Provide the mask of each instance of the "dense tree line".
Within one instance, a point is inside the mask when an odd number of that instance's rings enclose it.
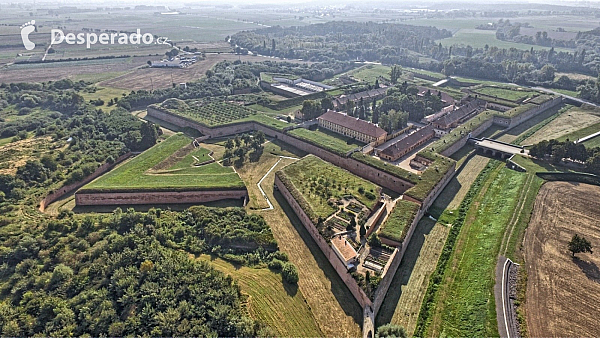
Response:
[[[4,336],[79,336],[83,335],[104,336],[146,335],[151,336],[255,336],[268,335],[270,331],[251,318],[242,306],[244,298],[236,282],[230,277],[212,268],[209,263],[197,260],[188,254],[215,253],[226,256],[242,257],[241,261],[251,264],[263,264],[276,260],[284,266],[289,266],[286,255],[276,251],[276,244],[262,217],[247,214],[240,208],[225,209],[194,207],[188,211],[175,212],[152,209],[146,213],[116,210],[111,214],[96,216],[75,216],[68,212],[62,212],[57,219],[33,220],[0,238],[0,333]],[[1,218],[3,226],[15,220]]]
[[[343,61],[361,60],[374,61],[379,61],[387,55],[397,55],[404,49],[420,52],[433,44],[435,40],[450,37],[452,32],[445,30],[441,30],[434,27],[416,26],[397,24],[382,24],[370,22],[364,23],[341,21],[297,27],[285,27],[278,26],[237,33],[231,37],[231,43],[261,54],[290,58],[300,58],[305,60],[318,61],[336,60]]]
[[[565,159],[577,162],[583,165],[586,171],[595,174],[600,175],[600,148],[587,149],[583,144],[573,142],[568,140],[564,141],[558,141],[553,139],[548,141],[545,140],[531,146],[529,151],[530,155],[542,159],[548,159],[554,163],[558,163]]]
[[[574,72],[596,76],[599,69],[596,56],[600,51],[600,30],[581,33],[577,39],[577,49],[572,52],[556,52],[553,48],[540,50],[511,48],[505,49],[487,45],[482,48],[476,48],[469,45],[460,45],[444,46],[433,41],[451,36],[450,32],[431,27],[351,22],[333,22],[329,23],[287,28],[273,27],[238,33],[232,36],[232,43],[263,54],[306,59],[316,61],[336,60],[341,61],[365,60],[421,68],[444,73],[449,76],[458,75],[526,85],[537,85],[563,89],[576,90],[578,86],[586,85],[585,81],[564,77],[554,81],[554,72]],[[276,41],[276,48],[262,42]],[[544,40],[544,35],[541,31],[538,41]],[[426,56],[428,60],[424,61],[422,56]]]
[[[48,187],[60,182],[67,184],[79,181],[93,172],[102,163],[111,163],[121,155],[129,151],[142,151],[154,145],[159,137],[160,129],[152,123],[141,121],[122,108],[115,109],[109,114],[93,107],[84,101],[79,92],[90,87],[86,83],[67,80],[45,83],[20,83],[0,86],[0,101],[7,102],[0,114],[0,137],[18,136],[16,140],[29,137],[28,131],[36,137],[49,137],[56,146],[42,155],[33,158],[17,169],[16,175],[0,175],[0,191],[2,199],[10,199],[17,200],[23,198],[27,187]],[[1,160],[10,160],[11,153],[0,154]],[[68,98],[78,98],[73,101]]]

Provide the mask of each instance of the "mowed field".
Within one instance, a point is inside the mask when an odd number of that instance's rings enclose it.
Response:
[[[600,215],[600,187],[578,183],[564,182],[547,182],[540,190],[536,200],[533,214],[526,233],[524,243],[527,274],[526,311],[528,331],[530,337],[554,336],[589,337],[600,336],[600,309],[598,305],[600,301],[600,259],[597,254],[579,254],[574,259],[567,248],[567,244],[574,234],[582,235],[589,240],[596,251],[600,243],[600,226],[598,222]]]
[[[102,191],[157,191],[188,190],[218,188],[243,188],[244,184],[237,173],[231,167],[224,167],[217,163],[212,163],[196,167],[192,165],[193,160],[188,158],[196,155],[193,151],[185,150],[189,148],[193,149],[190,144],[192,140],[183,134],[176,134],[140,154],[83,187],[83,190]],[[190,165],[184,166],[179,165],[182,161]]]
[[[362,309],[337,274],[281,194],[273,191],[275,172],[283,167],[297,161],[292,159],[283,159],[277,167],[268,175],[261,185],[274,205],[274,209],[263,211],[259,210],[251,211],[264,217],[271,228],[281,250],[289,255],[290,261],[297,266],[299,274],[298,288],[304,296],[311,311],[324,337],[360,337],[360,324],[362,320]],[[260,174],[253,179],[245,182],[255,184]],[[246,180],[247,176],[242,176]]]
[[[378,325],[389,323],[403,326],[409,334],[412,334],[416,326],[422,301],[427,289],[431,274],[434,270],[451,227],[443,222],[437,222],[425,217],[418,224],[401,263],[379,313],[377,320]],[[489,163],[489,158],[478,155],[474,155],[449,183],[435,201],[430,211],[435,217],[439,217],[444,210],[448,210],[454,213],[480,172]]]
[[[450,230],[449,226],[434,221],[428,218],[422,218],[418,224],[388,291],[377,318],[377,325],[383,325],[389,323],[403,326],[410,336],[414,331],[423,299],[428,286],[430,275],[434,271],[448,234]]]
[[[426,336],[498,336],[493,288],[495,281],[494,271],[504,232],[518,205],[521,189],[528,175],[510,170],[499,166],[491,172],[480,191],[475,197],[470,207],[445,273],[436,295],[434,315],[426,332]]]
[[[209,261],[213,267],[233,277],[239,284],[243,293],[248,296],[247,307],[252,317],[273,329],[278,336],[295,336],[314,337],[323,336],[320,331],[302,293],[297,291],[298,287],[286,284],[282,280],[281,274],[275,273],[265,268],[254,268],[243,266],[235,266],[224,260],[203,255],[198,259]]]
[[[360,324],[362,317],[362,310],[341,280],[280,193],[273,190],[275,172],[297,161],[292,158],[284,158],[268,173],[280,156],[303,157],[305,153],[277,140],[270,140],[265,146],[264,154],[258,162],[247,163],[237,170],[247,187],[250,197],[250,201],[247,207],[251,213],[255,213],[265,218],[278,242],[280,250],[287,253],[291,262],[297,266],[299,274],[298,293],[303,296],[320,333],[315,335],[309,335],[312,329],[309,323],[297,331],[292,331],[296,324],[283,322],[275,325],[283,336],[360,337]],[[261,185],[275,209],[259,210],[269,206],[256,185],[266,175]],[[222,151],[225,140],[211,144],[202,144],[217,154]],[[300,310],[290,318],[308,315]],[[272,305],[277,309],[288,305]],[[277,301],[288,301],[283,298],[278,298]],[[280,316],[274,319],[280,320]]]
[[[525,140],[522,144],[534,144],[544,140],[569,138],[569,140],[574,141],[579,138],[593,133],[600,130],[600,110],[584,110],[580,108],[572,108],[559,116],[547,124]],[[597,127],[591,127],[597,124]]]

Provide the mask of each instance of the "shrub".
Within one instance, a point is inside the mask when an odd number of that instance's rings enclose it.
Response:
[[[281,260],[277,259],[273,259],[268,265],[269,269],[277,271],[280,271],[282,268],[284,264]]]
[[[298,282],[299,278],[297,269],[295,265],[291,263],[288,262],[283,265],[282,272],[283,279],[288,283],[292,284],[296,284]]]
[[[283,262],[285,262],[289,261],[288,255],[286,253],[279,251],[277,251],[272,254],[273,259],[275,259],[279,260]]]

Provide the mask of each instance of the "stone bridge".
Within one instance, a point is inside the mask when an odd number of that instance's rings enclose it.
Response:
[[[498,157],[502,159],[507,159],[516,154],[527,154],[528,150],[524,149],[522,146],[516,145],[511,144],[499,141],[486,138],[480,139],[474,138],[469,139],[473,144],[476,149],[485,155],[489,155],[492,157]]]

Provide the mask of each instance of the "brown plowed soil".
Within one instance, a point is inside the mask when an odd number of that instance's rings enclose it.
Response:
[[[566,246],[574,234],[582,235],[591,242],[593,248],[600,249],[600,187],[591,185],[567,182],[550,182],[543,185],[536,200],[532,217],[524,239],[524,249],[528,276],[526,296],[526,308],[529,337],[577,336],[600,337],[600,267],[600,258],[597,252],[593,254],[578,254],[574,259]]]

